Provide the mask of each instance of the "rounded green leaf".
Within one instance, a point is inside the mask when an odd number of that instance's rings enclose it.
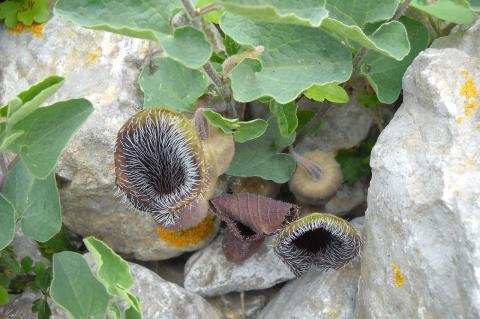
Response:
[[[139,79],[139,84],[144,94],[144,108],[149,108],[162,107],[183,112],[194,112],[193,104],[205,91],[208,85],[208,81],[202,72],[184,67],[184,65],[169,58],[158,58],[145,65],[142,70]]]
[[[59,305],[70,313],[74,319],[83,319],[87,318],[100,319],[104,319],[108,307],[109,296],[105,288],[93,275],[87,263],[81,255],[73,252],[61,252],[53,256],[53,278],[50,289],[50,295],[54,302]]]
[[[18,161],[9,172],[6,179],[3,191],[3,195],[10,201],[16,212],[17,217],[20,218],[22,231],[26,235],[38,241],[44,242],[48,240],[61,230],[61,211],[60,200],[56,184],[54,173],[51,174],[44,179],[38,179],[34,177],[26,167],[22,161]]]
[[[264,22],[291,24],[303,25],[307,26],[318,27],[329,12],[325,9],[325,0],[306,0],[302,1],[280,0],[214,0],[213,2],[221,5],[229,11],[238,15],[245,16],[252,20]]]
[[[14,237],[15,229],[15,212],[13,207],[11,203],[4,196],[4,195],[0,193],[0,250],[2,250],[11,243]]]
[[[96,272],[99,279],[103,282],[110,294],[115,294],[117,288],[124,289],[130,288],[133,284],[133,279],[127,262],[125,261],[103,242],[93,237],[88,237],[83,240],[88,250],[91,252],[96,264],[97,268]]]
[[[297,110],[297,105],[293,102],[286,104],[280,104],[272,100],[269,106],[270,110],[275,116],[277,120],[277,124],[279,128],[280,134],[284,136],[288,136],[295,132],[298,125]]]
[[[261,137],[245,143],[236,144],[235,154],[231,164],[227,173],[229,175],[247,177],[252,176],[256,176],[279,183],[284,183],[288,181],[293,174],[296,167],[296,163],[290,155],[278,152],[283,148],[293,143],[295,136],[294,134],[288,137],[282,137],[279,132],[275,119],[273,117],[268,120],[268,129]]]
[[[360,63],[360,73],[366,76],[376,93],[379,101],[383,103],[390,104],[394,102],[400,94],[403,76],[406,70],[413,60],[420,52],[428,47],[429,41],[429,33],[427,29],[422,23],[406,17],[402,17],[400,21],[404,24],[407,30],[410,43],[412,48],[408,56],[401,61],[397,61],[382,55],[376,52],[370,51],[364,56]]]
[[[348,103],[349,99],[348,93],[340,86],[336,84],[329,84],[321,86],[315,85],[312,86],[304,92],[305,96],[316,101],[322,102],[326,100],[336,103]]]
[[[23,163],[36,178],[45,178],[53,172],[59,157],[62,151],[75,132],[85,121],[93,111],[93,107],[89,101],[85,99],[73,99],[56,103],[50,106],[37,109],[32,113],[13,126],[13,130],[24,131],[24,134],[17,138],[14,143],[9,146],[10,150],[20,155]]]
[[[410,5],[412,7],[443,20],[459,24],[469,24],[474,22],[474,15],[467,0],[437,0],[433,1],[419,0],[413,0]]]
[[[202,32],[189,26],[184,27],[174,30],[169,22],[174,14],[183,8],[180,0],[125,0],[121,1],[111,0],[59,0],[56,4],[54,11],[55,15],[60,16],[67,20],[88,28],[104,30],[129,36],[153,40],[157,41],[164,49],[168,56],[191,68],[199,68],[208,61],[212,52],[211,46]]]
[[[256,119],[249,121],[244,122],[237,119],[231,119],[225,118],[220,114],[216,112],[209,110],[203,111],[203,116],[208,120],[210,124],[221,129],[224,133],[229,134],[233,134],[234,140],[240,143],[255,139],[264,134],[266,130],[268,125],[266,121],[262,119]]]
[[[235,100],[242,102],[249,102],[264,96],[273,97],[277,102],[285,104],[293,100],[302,92],[313,84],[321,85],[333,82],[344,82],[350,77],[352,70],[351,53],[342,44],[327,33],[319,29],[302,26],[255,22],[242,17],[226,14],[222,19],[220,25],[223,31],[231,37],[238,43],[255,47],[260,45],[264,47],[264,51],[258,60],[246,59],[234,68],[231,74],[231,84]]]

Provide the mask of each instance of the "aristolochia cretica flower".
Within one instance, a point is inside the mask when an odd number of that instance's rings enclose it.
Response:
[[[361,240],[355,229],[345,220],[334,215],[318,213],[314,213],[288,224],[277,236],[274,246],[274,251],[286,265],[288,265],[293,273],[298,277],[306,273],[313,264],[322,269],[339,269],[353,260],[359,255],[361,247]]]
[[[190,214],[197,224],[204,216],[196,217],[192,212],[192,207],[199,206],[208,187],[207,167],[201,142],[189,120],[180,113],[164,109],[148,109],[140,112],[129,119],[119,131],[115,148],[115,160],[116,184],[134,208],[152,215],[156,222],[164,227],[174,225],[177,220],[181,220],[190,227],[195,223],[189,221],[190,215],[180,216],[181,213]]]
[[[279,201],[266,197],[258,195],[245,193],[230,194],[222,195],[210,200],[210,205],[214,213],[227,224],[227,229],[224,235],[224,252],[226,257],[231,261],[240,262],[251,256],[260,246],[266,236],[277,233],[283,227],[290,222],[296,219],[298,215],[298,207],[292,204]]]

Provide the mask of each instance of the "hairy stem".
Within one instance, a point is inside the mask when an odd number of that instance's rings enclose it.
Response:
[[[214,11],[221,10],[221,6],[214,4],[210,4],[212,5],[208,5],[199,10],[196,11],[198,16],[202,16],[210,12]]]
[[[211,62],[207,62],[203,67],[204,71],[214,84],[217,90],[222,97],[224,101],[226,108],[231,116],[237,117],[236,105],[232,98],[231,90],[220,75],[216,72]],[[182,0],[183,7],[184,7],[187,15],[194,26],[206,34],[206,32],[201,20],[202,17],[198,14],[196,9],[193,6],[190,0]],[[208,40],[212,41],[211,39]]]

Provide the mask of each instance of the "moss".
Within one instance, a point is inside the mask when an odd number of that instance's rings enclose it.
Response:
[[[405,279],[403,274],[398,266],[394,263],[393,264],[392,262],[391,267],[393,271],[393,279],[395,284],[397,288],[401,288],[404,284],[405,283]]]
[[[212,233],[215,228],[215,222],[213,216],[207,216],[204,220],[197,225],[197,226],[180,231],[175,231],[164,228],[160,226],[157,226],[156,230],[159,237],[161,239],[171,246],[178,248],[183,248],[193,246],[199,243]]]

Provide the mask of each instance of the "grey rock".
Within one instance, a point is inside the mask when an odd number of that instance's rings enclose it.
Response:
[[[210,319],[221,318],[220,313],[215,309],[203,298],[177,285],[164,280],[153,272],[142,266],[136,264],[130,263],[130,267],[134,278],[134,285],[131,289],[132,293],[139,297],[144,318],[155,319],[162,319],[167,318],[176,319],[193,318],[204,319],[208,318]]]
[[[53,17],[45,26],[43,37],[35,37],[30,33],[14,34],[1,27],[0,31],[0,104],[4,103],[18,92],[52,74],[57,74],[66,77],[65,84],[50,101],[82,97],[89,99],[94,107],[94,112],[71,141],[62,155],[57,170],[59,176],[63,213],[63,222],[71,230],[83,236],[94,235],[107,243],[116,251],[143,260],[165,259],[179,255],[186,251],[195,250],[209,242],[216,232],[197,245],[181,249],[172,247],[159,239],[155,229],[156,225],[150,217],[134,213],[116,196],[114,186],[114,168],[113,151],[117,133],[122,124],[131,116],[138,111],[142,104],[142,96],[137,84],[139,71],[149,53],[155,49],[152,42],[113,34],[108,32],[88,30],[63,21],[57,17]]]
[[[308,135],[296,145],[296,150],[300,152],[305,152],[315,150],[319,150],[329,152],[344,148],[350,148],[357,145],[366,138],[371,126],[374,122],[374,115],[371,110],[359,104],[356,97],[352,96],[350,102],[343,104],[336,104],[327,109],[325,104],[315,103],[304,99],[300,100],[299,106],[302,108],[312,108],[321,112],[325,112],[322,118],[322,123],[320,128],[313,134]]]
[[[367,186],[362,181],[358,181],[352,185],[343,184],[337,192],[334,197],[329,200],[325,205],[325,212],[333,214],[339,216],[345,216],[358,208],[359,212],[357,213],[363,215],[364,211],[365,202],[366,204]]]
[[[269,237],[262,245],[259,251],[242,263],[238,264],[227,261],[224,255],[222,244],[223,236],[218,236],[214,242],[205,248],[192,255],[185,266],[185,276],[184,287],[188,290],[199,294],[203,296],[215,296],[225,294],[231,292],[236,292],[269,288],[277,284],[288,280],[294,278],[288,267],[281,262],[275,254],[272,247],[273,241],[273,237]]]
[[[475,109],[472,116],[465,116],[465,98],[460,95],[460,89],[466,81],[465,70],[473,78],[476,85],[480,85],[480,61],[478,53],[478,44],[480,40],[479,22],[465,34],[464,40],[452,42],[459,48],[429,49],[421,53],[409,68],[403,80],[404,100],[393,119],[380,136],[372,152],[371,163],[373,175],[368,194],[368,205],[364,235],[365,245],[362,258],[356,318],[480,318],[480,162],[478,141],[480,140],[479,109]],[[477,43],[477,47],[471,47],[463,42]]]
[[[291,281],[284,286],[267,305],[256,318],[260,319],[314,319],[318,318],[341,319],[348,319],[353,318],[355,308],[358,283],[360,271],[360,261],[357,259],[352,263],[339,270],[333,271],[323,271],[316,269],[311,269],[305,276]],[[363,226],[364,217],[353,219],[352,224],[360,233]]]
[[[31,257],[34,262],[42,262],[47,265],[49,265],[52,263],[42,255],[38,247],[37,242],[30,238],[26,236],[21,232],[20,227],[17,227],[14,238],[12,242],[12,247],[16,255],[18,261],[27,256]]]

